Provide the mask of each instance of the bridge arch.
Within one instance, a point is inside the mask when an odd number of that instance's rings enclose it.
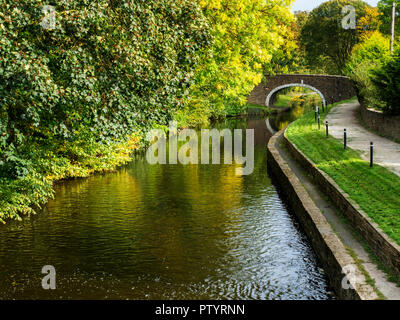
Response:
[[[324,96],[321,91],[314,87],[313,86],[302,83],[291,83],[289,84],[281,85],[270,91],[271,92],[267,95],[265,104],[266,106],[270,106],[270,102],[273,96],[278,92],[286,88],[293,87],[302,87],[307,88],[315,92],[321,97],[322,101],[323,107],[326,107],[326,100]]]
[[[348,77],[331,75],[292,74],[278,74],[276,75],[266,75],[261,83],[255,87],[248,97],[248,102],[252,104],[263,106],[271,104],[274,96],[278,91],[288,87],[305,87],[317,93],[322,99],[324,106],[347,99],[354,97],[356,94],[352,82]]]

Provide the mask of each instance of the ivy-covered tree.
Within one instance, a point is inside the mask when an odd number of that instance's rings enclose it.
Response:
[[[33,207],[44,202],[52,193],[52,180],[69,177],[84,176],[96,170],[110,169],[129,160],[129,153],[145,130],[154,126],[167,124],[177,109],[182,108],[194,77],[193,72],[203,50],[211,44],[211,39],[208,22],[197,2],[193,0],[62,0],[47,2],[40,0],[1,0],[0,5],[0,220],[8,218],[19,218],[19,213],[31,213]]]
[[[136,130],[157,123],[167,123],[175,110],[183,106],[184,98],[193,79],[193,70],[199,59],[199,51],[210,43],[207,21],[197,3],[190,0],[159,0],[155,1],[141,0],[122,0],[118,1],[104,0],[61,0],[52,8],[54,16],[51,21],[42,1],[36,0],[16,1],[7,0],[0,3],[0,111],[1,149],[16,149],[25,142],[26,138],[35,137],[72,141],[88,134],[94,135],[101,141],[122,140]],[[7,161],[4,151],[0,156],[2,162]],[[46,19],[50,21],[46,27]]]

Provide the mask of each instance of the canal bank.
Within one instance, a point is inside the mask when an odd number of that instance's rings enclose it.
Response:
[[[88,178],[63,182],[57,185],[55,199],[50,201],[41,213],[19,222],[11,222],[0,228],[0,261],[3,268],[0,277],[0,299],[201,299],[314,300],[328,300],[336,298],[322,266],[297,220],[290,214],[269,177],[266,166],[267,158],[266,144],[270,137],[264,119],[231,119],[213,126],[218,130],[255,129],[255,161],[254,174],[247,176],[236,176],[236,169],[241,165],[149,165],[144,155],[138,154],[130,164],[112,173],[92,175]],[[53,265],[57,273],[57,290],[47,291],[40,286],[42,277],[41,270],[44,265]]]
[[[337,295],[342,299],[355,300],[372,300],[378,298],[372,287],[366,283],[366,280],[354,262],[320,210],[313,201],[297,176],[281,154],[281,150],[279,146],[284,130],[275,134],[270,140],[268,144],[268,165],[282,191],[281,193],[284,197],[300,222],[321,262]],[[347,281],[344,281],[345,275],[344,270],[351,270],[353,275],[348,277]],[[343,284],[348,281],[348,287],[344,288]]]
[[[339,210],[328,200],[326,194],[327,190],[316,185],[312,178],[318,175],[312,171],[317,169],[304,155],[298,156],[302,153],[284,137],[285,129],[274,136],[268,146],[269,151],[268,163],[276,170],[269,170],[275,174],[276,179],[281,187],[284,196],[294,208],[314,247],[324,265],[334,287],[338,295],[343,298],[350,298],[347,290],[343,292],[343,288],[338,279],[344,278],[340,273],[343,269],[358,269],[359,276],[354,276],[360,284],[358,289],[355,285],[356,292],[350,295],[354,298],[353,294],[362,299],[374,299],[379,298],[400,299],[400,290],[396,285],[388,280],[388,275],[379,269],[379,264],[369,253],[364,243],[345,220],[341,216],[343,205],[339,206]],[[370,240],[382,244],[381,238],[372,236]],[[311,205],[299,208],[299,204],[311,202]],[[322,216],[330,227],[320,221]],[[392,257],[390,261],[395,264],[396,259]],[[356,226],[365,226],[365,223],[360,223]],[[338,236],[334,241],[332,233]],[[382,250],[382,252],[394,252],[389,250]],[[330,229],[327,235],[323,233]],[[316,216],[318,224],[314,221]],[[338,246],[334,246],[335,241]],[[373,290],[371,295],[371,287]]]

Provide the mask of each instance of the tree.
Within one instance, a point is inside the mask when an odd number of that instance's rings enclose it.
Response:
[[[378,97],[385,103],[384,110],[386,112],[393,115],[400,115],[400,50],[398,47],[394,53],[392,57],[380,68],[373,71],[372,81],[377,88]]]
[[[372,35],[375,31],[380,29],[381,24],[380,15],[381,15],[376,7],[366,7],[365,10],[365,15],[359,19],[357,24],[356,29],[360,37],[360,38],[365,39]]]
[[[382,0],[378,2],[378,7],[380,14],[380,20],[382,24],[380,30],[383,33],[388,35],[391,34],[391,28],[392,8],[393,2],[396,3],[396,16],[395,35],[398,36],[400,35],[400,28],[399,30],[400,22],[400,0]]]
[[[309,67],[307,65],[306,54],[305,47],[301,40],[301,32],[308,19],[310,13],[306,11],[297,11],[294,13],[295,17],[295,21],[292,33],[293,33],[293,37],[296,44],[296,50],[294,51],[296,68],[296,72],[306,73],[310,73]]]
[[[287,56],[281,52],[286,47],[291,45],[286,36],[290,29],[290,22],[294,20],[289,8],[290,0],[198,0],[209,23],[214,42],[210,51],[204,52],[204,59],[197,67],[195,73],[196,77],[195,84],[190,88],[191,98],[185,109],[176,115],[177,120],[184,125],[196,125],[199,118],[205,122],[210,117],[216,117],[223,116],[228,113],[237,113],[241,111],[246,103],[248,95],[255,86],[261,82],[264,72],[279,72],[282,61]]]
[[[206,20],[198,4],[190,0],[179,1],[169,0],[148,1],[144,0],[122,1],[101,0],[91,1],[81,0],[65,1],[54,7],[56,22],[52,29],[41,28],[40,21],[45,18],[40,2],[33,0],[18,2],[8,0],[0,4],[0,114],[5,116],[0,119],[1,138],[5,145],[17,145],[27,136],[31,136],[39,131],[42,135],[52,135],[62,139],[74,140],[83,126],[104,140],[123,139],[138,128],[151,126],[153,122],[168,123],[172,113],[182,105],[186,90],[193,78],[193,71],[202,48],[210,44],[210,37]]]
[[[370,21],[374,19],[371,13],[370,6],[360,0],[331,0],[322,4],[311,12],[301,32],[301,40],[305,48],[307,56],[307,63],[313,67],[317,66],[322,62],[327,65],[327,72],[342,74],[347,60],[355,44],[359,42],[365,30],[349,29],[343,28],[342,22],[345,15],[341,12],[345,6],[349,5],[355,8],[356,21],[368,21],[368,30],[374,30],[377,24]]]
[[[380,68],[390,57],[390,53],[389,44],[390,40],[388,36],[382,35],[380,32],[376,31],[363,39],[365,40],[355,46],[349,59],[345,69],[345,74],[347,75],[353,80],[360,102],[370,107],[378,109],[382,108],[382,104],[377,97],[378,96],[377,89],[372,80],[374,71]]]
[[[157,125],[168,124],[176,110],[183,106],[194,78],[194,70],[202,55],[203,50],[211,45],[209,25],[199,4],[194,0],[84,0],[50,1],[51,7],[38,0],[0,0],[0,218],[18,218],[18,212],[32,213],[32,206],[38,206],[52,195],[52,179],[83,176],[97,170],[110,169],[128,160],[130,152],[143,132]]]

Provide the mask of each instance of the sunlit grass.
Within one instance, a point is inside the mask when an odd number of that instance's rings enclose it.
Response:
[[[274,104],[275,107],[288,107],[290,106],[290,102],[293,97],[293,94],[289,94],[285,95],[286,94],[279,94],[276,101]]]
[[[348,148],[344,151],[343,142],[332,137],[326,138],[325,127],[323,121],[326,114],[321,114],[321,130],[317,130],[319,125],[315,124],[314,112],[310,112],[293,123],[287,130],[287,137],[308,157],[315,163],[317,167],[329,175],[362,209],[387,235],[400,244],[400,177],[383,167],[376,165],[371,169],[368,162],[363,160],[357,152]],[[328,107],[329,110],[336,105]]]

